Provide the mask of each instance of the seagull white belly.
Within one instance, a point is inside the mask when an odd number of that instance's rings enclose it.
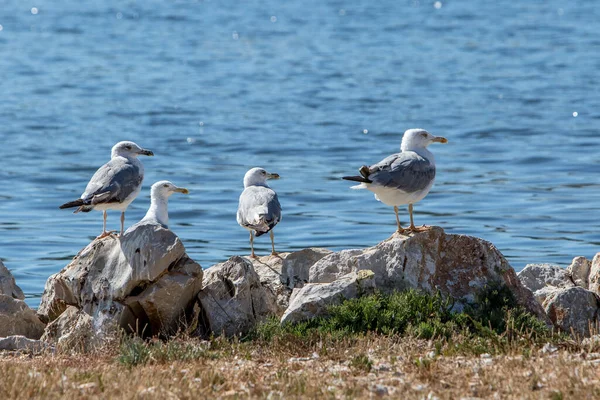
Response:
[[[371,191],[375,194],[375,198],[380,201],[389,206],[396,206],[416,203],[423,199],[429,192],[434,183],[432,181],[427,187],[419,191],[408,193],[398,189],[375,185],[367,185],[367,189]]]

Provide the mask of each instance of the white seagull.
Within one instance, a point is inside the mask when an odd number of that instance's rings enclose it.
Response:
[[[167,228],[169,220],[168,211],[168,198],[175,192],[186,194],[190,193],[188,189],[182,187],[178,187],[169,181],[163,180],[164,181],[159,181],[153,184],[151,188],[151,204],[144,218],[139,223],[143,223],[147,222],[152,223],[157,223]]]
[[[92,210],[103,210],[103,233],[97,238],[102,238],[111,234],[106,229],[107,210],[112,209],[121,211],[121,227],[120,236],[124,231],[124,213],[127,208],[140,192],[144,175],[144,169],[142,163],[137,159],[138,155],[154,156],[153,152],[142,148],[132,141],[122,141],[113,146],[111,153],[111,160],[98,169],[89,182],[85,190],[79,199],[60,205],[60,209],[77,207],[75,213],[82,212],[88,212]]]
[[[244,175],[244,190],[240,196],[237,214],[237,223],[250,231],[251,257],[256,258],[253,246],[255,233],[257,237],[270,231],[270,236],[272,244],[272,255],[276,255],[274,244],[274,235],[272,230],[281,219],[281,207],[276,192],[267,185],[267,179],[279,179],[279,175],[275,173],[268,173],[264,168],[252,168]]]
[[[401,227],[398,215],[398,206],[407,204],[410,216],[410,225],[409,230],[414,232],[425,229],[425,225],[420,228],[415,227],[413,219],[413,204],[423,199],[429,192],[433,185],[436,171],[434,155],[426,147],[432,143],[447,143],[447,138],[435,136],[422,129],[409,129],[404,133],[401,145],[401,152],[389,156],[378,163],[370,166],[362,166],[359,170],[361,176],[347,176],[342,179],[361,182],[351,189],[367,189],[373,192],[377,200],[394,207],[397,222],[398,232],[402,233],[407,231]]]

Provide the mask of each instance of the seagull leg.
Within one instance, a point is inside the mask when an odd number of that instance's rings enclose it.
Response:
[[[275,250],[274,243],[274,234],[272,229],[270,232],[270,236],[272,244],[272,251],[271,255],[274,256],[278,256],[278,254]]]
[[[394,206],[395,216],[396,214],[397,228],[397,232],[402,234],[406,232],[406,229],[402,228],[400,222],[398,214],[398,207],[396,206]]]
[[[111,235],[109,234],[111,233],[106,231],[107,212],[106,210],[105,210],[103,210],[103,232],[95,239],[101,239],[105,237]]]
[[[124,232],[124,227],[125,215],[124,210],[121,215],[120,222],[121,220],[121,230],[119,236],[120,237],[122,237]]]
[[[254,236],[252,231],[250,231],[250,235],[251,253],[251,257],[253,258],[257,258],[254,252],[253,244],[254,240]]]
[[[422,232],[428,230],[429,228],[424,225],[422,227],[418,227],[418,228],[414,225],[413,214],[413,204],[409,204],[408,207],[410,218],[410,225],[409,230],[413,232]]]

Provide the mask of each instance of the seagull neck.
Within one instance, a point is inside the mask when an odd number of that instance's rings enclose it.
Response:
[[[127,159],[132,162],[137,159],[136,155],[129,152],[125,152],[117,150],[113,150],[111,153],[111,158],[119,157],[123,157]]]
[[[149,209],[144,219],[150,219],[155,220],[164,226],[168,226],[168,197],[162,196],[156,193],[151,193],[151,204]]]
[[[247,188],[251,186],[257,186],[270,188],[266,181],[244,180],[244,188]]]
[[[408,146],[402,146],[400,150],[404,152],[411,151],[415,153],[416,153],[422,157],[427,159],[433,162],[434,158],[433,153],[430,152],[426,147]]]

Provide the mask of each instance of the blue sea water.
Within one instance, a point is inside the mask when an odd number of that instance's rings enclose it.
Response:
[[[190,256],[206,268],[235,254],[248,254],[248,233],[236,224],[235,214],[244,172],[252,166],[263,166],[283,177],[271,185],[279,192],[284,215],[275,232],[277,250],[286,251],[315,246],[339,249],[374,245],[395,231],[394,210],[376,201],[369,192],[352,191],[341,177],[398,150],[403,130],[419,126],[449,139],[449,144],[432,146],[438,166],[436,184],[427,198],[415,206],[415,223],[440,225],[448,232],[474,235],[493,241],[518,271],[528,262],[555,262],[566,266],[575,255],[593,256],[600,248],[600,11],[595,1],[350,1],[329,0],[240,2],[236,1],[94,1],[0,0],[0,139],[3,147],[0,171],[0,255],[26,293],[30,305],[37,307],[47,276],[58,271],[102,229],[101,212],[73,215],[57,206],[79,196],[96,168],[108,160],[113,143],[130,139],[155,152],[155,157],[142,159],[146,167],[144,190],[125,215],[127,226],[142,218],[149,203],[149,185],[164,178],[191,189],[189,196],[173,195],[170,204],[171,227],[181,238]],[[256,240],[258,254],[269,252],[268,236]],[[109,212],[109,228],[119,228],[119,213]],[[405,207],[400,217],[407,222]]]

